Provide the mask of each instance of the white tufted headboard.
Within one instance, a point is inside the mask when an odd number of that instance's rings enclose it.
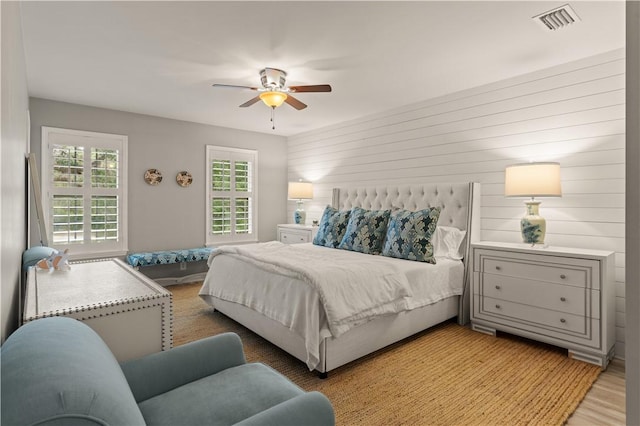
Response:
[[[476,183],[433,183],[395,186],[384,186],[353,188],[333,188],[332,206],[340,210],[347,210],[353,207],[359,207],[372,210],[391,209],[419,210],[432,207],[440,207],[441,210],[437,225],[451,226],[468,231],[464,243],[464,291],[461,301],[459,322],[463,324],[467,323],[469,318],[470,277],[469,262],[471,242],[479,241],[480,232],[479,223],[480,185]]]
[[[409,185],[404,186],[334,189],[332,206],[340,210],[347,210],[353,207],[360,207],[371,210],[394,209],[402,209],[414,211],[439,206],[441,210],[438,225],[453,226],[465,231],[469,226],[470,210],[469,208],[473,200],[470,196],[474,184],[466,183],[435,183],[433,184]]]

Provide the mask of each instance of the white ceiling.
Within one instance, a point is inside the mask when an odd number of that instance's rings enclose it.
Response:
[[[23,2],[22,7],[25,52],[30,96],[280,135],[292,135],[567,62],[624,46],[624,1],[570,1],[582,22],[557,31],[545,30],[530,18],[567,2],[563,0],[555,2],[530,1],[318,2],[183,2]],[[237,107],[257,94],[251,91],[211,88],[213,83],[259,86],[259,70],[267,66],[287,70],[289,85],[332,84],[333,93],[300,93],[295,96],[310,106],[298,112],[286,104],[276,110],[276,130],[271,130],[269,108],[260,102],[248,108]]]

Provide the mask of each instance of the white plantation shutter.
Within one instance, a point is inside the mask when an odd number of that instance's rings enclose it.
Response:
[[[256,241],[257,237],[255,226],[255,214],[257,155],[257,151],[211,146],[206,147],[206,160],[208,173],[207,190],[207,244]]]
[[[123,254],[127,252],[126,215],[126,158],[127,136],[42,127],[42,181],[44,214],[50,229],[49,241],[54,248],[61,250],[69,248],[73,257],[93,257]]]

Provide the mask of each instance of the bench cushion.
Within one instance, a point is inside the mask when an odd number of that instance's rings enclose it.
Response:
[[[207,260],[213,249],[214,248],[204,247],[203,248],[199,248],[176,250],[130,253],[132,254],[127,255],[127,262],[134,267],[154,265],[168,264],[186,262],[190,262]]]

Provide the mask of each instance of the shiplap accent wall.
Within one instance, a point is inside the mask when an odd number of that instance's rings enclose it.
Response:
[[[325,206],[331,202],[331,188],[352,185],[369,186],[406,183],[475,181],[481,183],[481,239],[495,241],[520,242],[519,221],[524,214],[523,200],[504,198],[504,168],[510,164],[533,161],[558,161],[561,165],[563,197],[542,199],[540,211],[547,220],[547,243],[558,246],[611,250],[616,253],[616,319],[617,333],[616,356],[624,358],[625,324],[624,276],[625,258],[624,222],[625,212],[625,51],[621,49],[578,61],[524,75],[288,138],[288,176],[290,181],[301,179],[314,182],[314,199],[306,202],[307,222],[319,218]],[[287,212],[292,216],[296,204],[290,201]]]

